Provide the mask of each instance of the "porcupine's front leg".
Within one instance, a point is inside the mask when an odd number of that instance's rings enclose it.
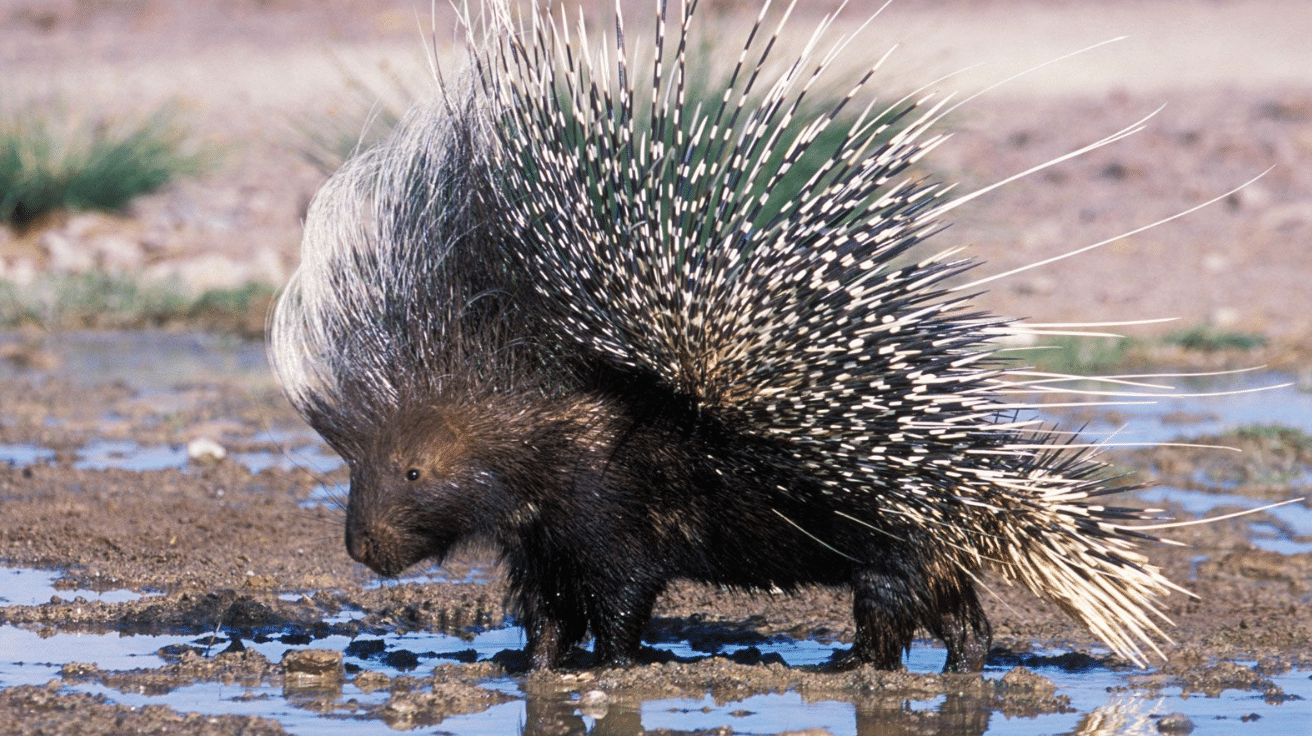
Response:
[[[559,666],[572,647],[582,641],[587,631],[587,620],[584,612],[574,605],[576,598],[568,591],[550,587],[544,587],[543,583],[553,579],[549,576],[526,575],[524,571],[512,565],[510,572],[512,609],[524,630],[526,637],[526,653],[532,669],[539,670],[553,669]]]
[[[538,617],[523,622],[527,641],[525,652],[529,659],[530,667],[535,670],[547,670],[557,666],[562,656],[561,640],[562,638],[560,621],[544,617]]]
[[[521,603],[520,610],[520,618],[526,634],[526,654],[530,661],[530,668],[537,670],[545,670],[559,667],[567,653],[584,638],[586,627],[582,617],[572,618],[549,614],[540,607],[531,608]]]

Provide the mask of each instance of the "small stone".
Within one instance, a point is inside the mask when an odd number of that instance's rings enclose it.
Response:
[[[385,674],[380,672],[370,670],[366,670],[361,672],[354,678],[353,682],[357,688],[363,692],[368,693],[380,690],[386,690],[390,685],[392,679]]]
[[[93,242],[93,247],[96,254],[102,271],[113,273],[132,274],[140,270],[145,260],[144,250],[139,242],[120,234],[108,234],[96,238]]]
[[[14,257],[10,259],[0,258],[0,279],[20,287],[29,286],[35,282],[38,274],[36,263],[30,258]]]
[[[307,649],[289,651],[283,656],[281,664],[284,671],[285,683],[288,688],[316,688],[339,683],[343,677],[342,652],[333,650]]]
[[[606,717],[609,709],[609,696],[602,690],[591,690],[582,694],[578,707],[579,712],[585,716],[600,720]]]
[[[146,269],[143,280],[153,283],[164,283],[181,286],[185,290],[200,293],[209,290],[237,288],[249,281],[249,267],[245,264],[219,254],[208,254],[189,258],[177,259],[155,264]]]
[[[1157,723],[1157,729],[1160,733],[1167,734],[1178,734],[1182,735],[1191,733],[1194,729],[1194,725],[1191,719],[1187,715],[1177,712],[1165,716],[1159,719]]]
[[[187,455],[193,462],[206,463],[216,462],[226,457],[226,449],[216,441],[206,437],[198,437],[187,444]]]
[[[91,677],[99,671],[98,667],[94,664],[78,662],[69,662],[62,666],[60,670],[61,677],[67,680],[86,679]]]
[[[41,246],[47,256],[49,269],[55,273],[68,274],[83,273],[93,270],[96,264],[94,254],[63,232],[51,230],[41,236]]]

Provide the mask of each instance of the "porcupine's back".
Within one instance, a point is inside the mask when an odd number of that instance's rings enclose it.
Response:
[[[499,191],[516,193],[508,206],[520,264],[538,296],[544,339],[575,359],[581,355],[655,382],[741,435],[779,440],[788,450],[775,461],[814,481],[810,502],[838,512],[880,538],[913,546],[971,574],[986,566],[1056,602],[1124,656],[1143,662],[1142,646],[1159,634],[1157,597],[1174,587],[1134,549],[1139,536],[1120,524],[1143,516],[1138,510],[1099,506],[1090,498],[1126,489],[1100,479],[1103,466],[1022,416],[1025,374],[993,358],[993,338],[1024,329],[971,309],[968,295],[947,283],[971,263],[919,247],[943,212],[945,190],[906,171],[942,139],[931,130],[945,103],[927,96],[868,107],[797,195],[783,202],[769,196],[863,91],[868,74],[837,105],[798,133],[787,134],[813,85],[825,84],[825,67],[844,50],[847,39],[824,41],[824,23],[801,55],[770,77],[769,34],[753,32],[723,96],[695,106],[686,99],[690,9],[676,31],[659,24],[651,73],[631,68],[621,43],[610,57],[541,16],[483,56],[484,68],[497,70],[495,90],[504,120]],[[825,529],[801,529],[824,545]]]

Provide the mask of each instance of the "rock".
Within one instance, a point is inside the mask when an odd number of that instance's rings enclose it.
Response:
[[[198,437],[187,444],[187,457],[194,462],[205,463],[215,462],[226,457],[226,449],[216,441],[206,437]]]
[[[49,270],[56,273],[71,274],[82,273],[92,270],[95,266],[95,258],[93,253],[82,245],[66,231],[58,230],[51,230],[41,234],[40,245],[46,256]]]
[[[285,688],[304,690],[329,688],[339,686],[343,678],[342,652],[333,650],[307,649],[289,651],[283,656],[281,664],[284,671]]]
[[[582,694],[578,706],[579,712],[583,715],[599,720],[605,718],[609,709],[610,698],[603,690],[591,690]]]
[[[1183,735],[1191,733],[1194,729],[1194,725],[1189,717],[1185,714],[1176,712],[1162,717],[1157,721],[1157,730],[1162,734]]]

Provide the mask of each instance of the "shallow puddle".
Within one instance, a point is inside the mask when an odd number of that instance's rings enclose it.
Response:
[[[107,603],[116,603],[140,599],[143,595],[131,591],[113,588],[102,591],[79,589],[55,589],[54,582],[62,576],[57,572],[38,570],[0,568],[0,605],[36,606],[52,601],[52,599],[72,602],[78,599],[101,601]]]
[[[1156,381],[1144,379],[1169,389],[1161,391],[1126,389],[1091,383],[1081,384],[1080,388],[1096,391],[1125,391],[1148,395],[1128,396],[1121,399],[1089,397],[1083,401],[1093,402],[1106,401],[1102,406],[1045,410],[1041,416],[1059,420],[1067,427],[1081,427],[1081,437],[1087,441],[1137,445],[1196,439],[1200,437],[1221,435],[1244,427],[1267,426],[1289,427],[1312,435],[1312,392],[1287,375],[1273,372],[1241,372],[1231,374]]]
[[[1244,518],[1250,529],[1249,541],[1258,548],[1286,555],[1312,553],[1312,508],[1303,503],[1288,503]],[[1200,518],[1212,517],[1237,509],[1254,508],[1254,499],[1236,494],[1207,492],[1163,486],[1154,487],[1134,492],[1134,496],[1143,506],[1177,506],[1192,516]],[[1312,489],[1305,488],[1290,491],[1304,496],[1312,494]]]
[[[261,344],[220,335],[154,331],[68,331],[43,333],[36,342],[21,334],[0,334],[0,345],[29,346],[24,352],[43,356],[41,371],[32,371],[17,363],[0,362],[0,378],[27,377],[37,373],[47,379],[66,380],[75,386],[121,384],[150,396],[157,394],[177,394],[181,387],[220,381],[251,385],[267,384],[271,381]]]
[[[466,638],[436,634],[414,634],[354,637],[328,635],[297,646],[283,641],[299,634],[240,641],[242,647],[277,663],[289,651],[309,648],[342,651],[348,679],[330,692],[306,693],[283,687],[206,682],[179,685],[165,692],[135,691],[65,677],[65,689],[101,695],[128,706],[166,705],[183,712],[259,715],[277,720],[291,733],[304,735],[396,733],[385,722],[354,713],[383,707],[390,695],[386,689],[369,691],[354,684],[361,672],[376,672],[392,677],[427,674],[436,662],[477,662],[523,646],[522,633],[514,627],[483,631]],[[962,707],[950,694],[904,700],[898,714],[864,712],[855,702],[826,699],[809,700],[796,692],[758,694],[719,702],[709,694],[699,698],[655,698],[591,709],[576,692],[526,694],[518,679],[496,678],[481,685],[513,696],[513,700],[477,712],[441,718],[439,733],[466,736],[478,734],[541,733],[530,721],[530,713],[553,713],[550,733],[635,734],[658,730],[680,733],[727,727],[734,733],[766,734],[812,730],[837,736],[878,733],[884,718],[909,722]],[[1261,724],[1251,733],[1303,734],[1312,714],[1312,673],[1296,670],[1267,676],[1282,695],[1228,688],[1211,698],[1170,686],[1146,690],[1136,684],[1140,671],[1113,671],[1081,659],[1064,668],[1060,652],[1036,652],[1020,660],[1055,685],[1059,694],[1069,698],[1070,711],[1014,718],[982,710],[975,721],[983,728],[964,732],[984,734],[1157,734],[1157,720],[1169,713],[1184,713],[1194,723],[1194,734],[1231,736],[1242,724]],[[210,656],[233,646],[232,640],[213,642],[210,637],[40,633],[13,626],[0,626],[0,685],[41,685],[64,676],[70,663],[89,664],[110,672],[159,669],[181,649],[201,650]],[[762,659],[780,658],[793,667],[824,663],[833,650],[833,644],[789,640],[755,645]],[[83,591],[57,591],[49,585],[54,573],[8,569],[0,573],[7,584],[21,579],[21,592],[9,605],[31,605],[30,601],[87,594]],[[906,661],[910,671],[933,672],[942,667],[944,651],[919,642]],[[652,646],[680,657],[705,657],[685,642],[661,642]],[[1016,662],[992,661],[983,674],[988,680],[1002,677]],[[745,647],[725,647],[721,654],[732,657]],[[349,621],[349,612],[336,622]]]
[[[25,467],[36,463],[49,462],[55,460],[55,454],[52,450],[28,444],[0,444],[0,463],[5,463],[17,467]]]
[[[187,448],[182,446],[142,446],[130,441],[101,440],[89,443],[80,449],[73,464],[74,468],[95,470],[118,469],[141,471],[170,469],[186,469],[192,461]],[[254,474],[271,467],[283,469],[303,468],[315,473],[326,473],[342,465],[342,461],[320,444],[307,444],[274,451],[233,452],[228,457],[244,466]],[[5,447],[0,447],[0,460],[10,458],[10,463],[19,466],[54,458],[53,452],[33,447],[26,454],[27,462],[20,461],[18,451],[6,456]],[[289,437],[285,442],[293,440],[304,442],[305,438]],[[256,437],[266,437],[275,433],[265,432]]]

